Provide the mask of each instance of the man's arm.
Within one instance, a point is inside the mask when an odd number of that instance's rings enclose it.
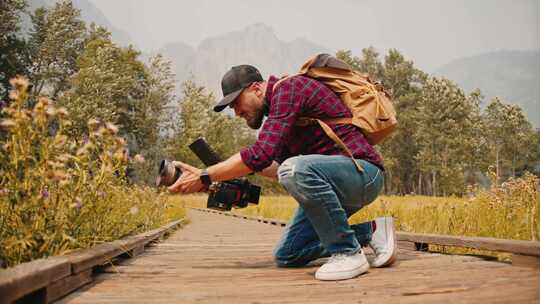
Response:
[[[212,181],[224,181],[247,175],[253,171],[243,162],[239,153],[237,153],[226,160],[217,164],[211,166],[206,169]],[[200,179],[202,169],[197,168],[187,164],[175,160],[174,165],[182,170],[182,174],[178,180],[172,185],[168,187],[168,191],[175,192],[189,193],[201,191],[204,187]]]
[[[240,153],[238,153],[224,161],[207,168],[207,171],[212,181],[223,181],[228,180],[247,175],[253,171],[245,165],[241,158]],[[204,187],[200,179],[200,175],[203,170],[175,160],[174,165],[178,167],[182,170],[182,175],[174,184],[168,187],[169,191],[174,192],[191,193],[201,191]],[[273,161],[272,165],[266,168],[257,174],[264,176],[277,179],[277,170],[279,166],[278,162]]]

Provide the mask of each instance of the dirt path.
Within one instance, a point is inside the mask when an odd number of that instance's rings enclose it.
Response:
[[[473,257],[416,252],[401,249],[397,265],[390,268],[374,269],[355,279],[338,282],[321,282],[314,279],[314,274],[320,262],[305,268],[291,269],[275,268],[270,253],[283,228],[276,226],[236,218],[190,210],[189,215],[193,222],[175,233],[165,241],[147,249],[141,256],[114,267],[109,267],[106,272],[97,276],[93,283],[66,297],[57,303],[287,303],[478,303],[540,303],[540,270],[518,267]]]

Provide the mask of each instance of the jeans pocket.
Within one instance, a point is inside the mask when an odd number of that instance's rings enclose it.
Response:
[[[367,178],[364,187],[364,206],[368,205],[376,199],[382,189],[383,181],[383,176],[381,170],[378,168],[371,170],[366,170],[365,173]]]

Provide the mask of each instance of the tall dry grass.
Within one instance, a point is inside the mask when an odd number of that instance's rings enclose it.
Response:
[[[91,120],[88,124],[90,133],[81,139],[68,138],[66,130],[70,127],[69,114],[65,109],[56,107],[53,101],[46,98],[39,98],[33,107],[29,104],[27,92],[29,83],[24,77],[10,81],[14,88],[10,95],[13,102],[2,110],[0,125],[0,254],[0,265],[11,266],[37,258],[68,253],[74,249],[89,247],[99,243],[120,238],[162,225],[172,219],[185,216],[183,209],[166,201],[166,196],[148,188],[129,185],[124,175],[129,160],[125,140],[118,136],[118,128],[112,124]]]
[[[415,196],[381,196],[374,202],[353,215],[350,219],[351,224],[370,220],[382,216],[393,216],[396,221],[396,229],[400,231],[456,235],[490,237],[506,239],[535,240],[540,239],[540,180],[532,174],[527,174],[523,177],[511,179],[500,186],[486,191],[479,191],[467,198]],[[258,205],[252,205],[244,209],[236,209],[232,211],[247,215],[286,220],[290,219],[298,205],[291,196],[264,196]],[[193,195],[188,197],[178,196],[174,197],[174,201],[190,206],[202,208],[206,206],[206,195]]]

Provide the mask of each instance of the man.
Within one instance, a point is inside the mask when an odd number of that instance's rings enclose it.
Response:
[[[330,257],[326,263],[316,271],[316,278],[322,280],[340,280],[353,278],[367,271],[370,266],[362,250],[362,246],[371,246],[376,256],[371,263],[372,268],[390,265],[395,259],[397,250],[392,218],[379,218],[374,221],[350,226],[346,220],[358,210],[375,200],[383,185],[382,161],[379,155],[366,140],[358,128],[352,125],[331,125],[334,132],[341,138],[363,168],[363,172],[359,171],[351,159],[323,131],[318,125],[296,125],[300,117],[322,118],[351,117],[351,113],[338,96],[322,83],[304,76],[292,76],[276,84],[279,79],[272,76],[265,82],[256,67],[248,65],[233,66],[222,78],[223,99],[213,108],[218,112],[229,106],[234,109],[236,115],[244,118],[248,126],[254,129],[262,128],[255,144],[244,148],[227,160],[202,170],[177,161],[184,174],[168,189],[173,192],[190,193],[200,191],[213,181],[225,181],[255,172],[268,177],[276,178],[300,204],[274,251],[275,263],[281,267],[298,267],[322,257]]]

